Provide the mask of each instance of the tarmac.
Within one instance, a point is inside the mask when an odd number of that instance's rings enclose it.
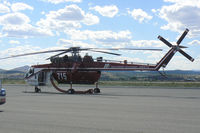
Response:
[[[114,87],[110,86],[101,86],[102,94],[93,95],[85,94],[87,95],[79,94],[72,95],[66,94],[62,94],[53,89],[53,87],[43,87],[41,93],[33,93],[33,87],[26,85],[3,85],[7,92],[7,99],[6,104],[0,106],[0,133],[200,133],[200,88],[170,88],[148,87],[126,87],[120,86]],[[75,86],[74,88],[79,90],[91,88],[93,86]]]

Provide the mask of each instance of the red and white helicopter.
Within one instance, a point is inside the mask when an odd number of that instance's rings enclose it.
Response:
[[[176,45],[173,45],[161,36],[157,38],[171,48],[157,64],[131,63],[127,62],[127,60],[120,62],[105,60],[101,57],[96,58],[98,59],[93,59],[92,56],[87,55],[87,54],[83,57],[80,56],[79,52],[83,51],[87,51],[98,52],[107,54],[118,55],[118,56],[121,54],[104,51],[102,50],[148,50],[161,51],[161,49],[142,49],[120,48],[122,49],[114,48],[107,49],[87,48],[73,47],[66,49],[62,49],[45,51],[15,55],[9,57],[1,58],[0,59],[4,59],[23,56],[55,52],[59,52],[59,53],[49,58],[48,59],[52,62],[48,64],[33,65],[25,75],[25,79],[28,84],[35,86],[35,92],[40,92],[39,86],[43,86],[51,83],[57,90],[61,92],[70,94],[79,93],[100,93],[100,89],[98,87],[98,81],[101,75],[101,71],[158,71],[161,67],[165,68],[174,55],[177,51],[179,52],[188,59],[193,62],[194,60],[193,58],[182,50],[182,48],[188,48],[180,45],[180,44],[190,30],[186,29],[176,43]],[[96,82],[96,86],[94,89],[90,89],[85,91],[76,91],[72,88],[72,84],[95,84]],[[60,83],[65,84],[70,84],[70,89],[66,90],[62,89],[57,86],[57,83],[60,84]],[[71,51],[71,56],[65,55]],[[63,57],[58,56],[65,54]],[[58,82],[56,83],[54,81]]]

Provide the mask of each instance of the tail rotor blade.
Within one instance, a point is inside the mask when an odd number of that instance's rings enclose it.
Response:
[[[181,36],[177,42],[177,45],[179,45],[185,37],[189,31],[190,30],[186,29]]]
[[[193,58],[182,50],[180,49],[179,48],[179,52],[182,54],[188,59],[193,62],[194,60],[194,58]]]
[[[160,40],[167,45],[167,46],[172,47],[173,45],[163,38],[164,37],[158,36],[159,41]]]

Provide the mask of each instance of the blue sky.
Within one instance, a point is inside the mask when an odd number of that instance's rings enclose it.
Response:
[[[112,48],[110,47],[120,48],[160,48],[164,50],[162,52],[132,51],[115,51],[121,53],[122,57],[119,57],[94,53],[88,53],[94,57],[101,56],[107,59],[126,60],[133,62],[157,63],[169,49],[167,46],[157,39],[158,34],[162,36],[174,44],[187,27],[190,31],[189,33],[181,44],[190,47],[184,50],[196,60],[191,62],[178,53],[169,64],[166,69],[196,70],[200,70],[200,4],[200,0],[158,0],[154,1],[138,0],[108,0],[106,1],[98,0],[31,0],[0,0],[0,56],[5,57],[18,54],[47,50],[66,48],[74,46],[89,47]],[[32,65],[44,63],[48,63],[48,61],[44,60],[55,53],[50,54],[44,54],[3,60],[0,66],[0,68],[9,69],[26,65]]]

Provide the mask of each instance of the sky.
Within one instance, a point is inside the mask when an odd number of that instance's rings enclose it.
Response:
[[[120,57],[118,56],[87,52],[95,58],[101,56],[105,59],[120,60],[128,60],[128,62],[136,62],[156,64],[166,53],[170,48],[156,38],[160,35],[166,39],[174,45],[186,28],[190,30],[188,34],[182,42],[181,45],[189,47],[183,50],[195,59],[195,61],[191,62],[179,53],[177,53],[165,69],[168,70],[200,70],[200,0],[155,0],[151,1],[143,0],[108,0],[104,1],[100,0],[0,0],[0,57],[5,57],[13,55],[49,50],[53,50],[78,46],[82,48],[152,48],[164,49],[160,52],[144,51],[110,51],[122,54]],[[57,53],[52,53],[48,54],[45,54],[1,60],[0,67],[2,69],[10,69],[26,65],[35,65],[37,64],[50,63],[45,59]],[[82,55],[86,54],[84,51]]]

